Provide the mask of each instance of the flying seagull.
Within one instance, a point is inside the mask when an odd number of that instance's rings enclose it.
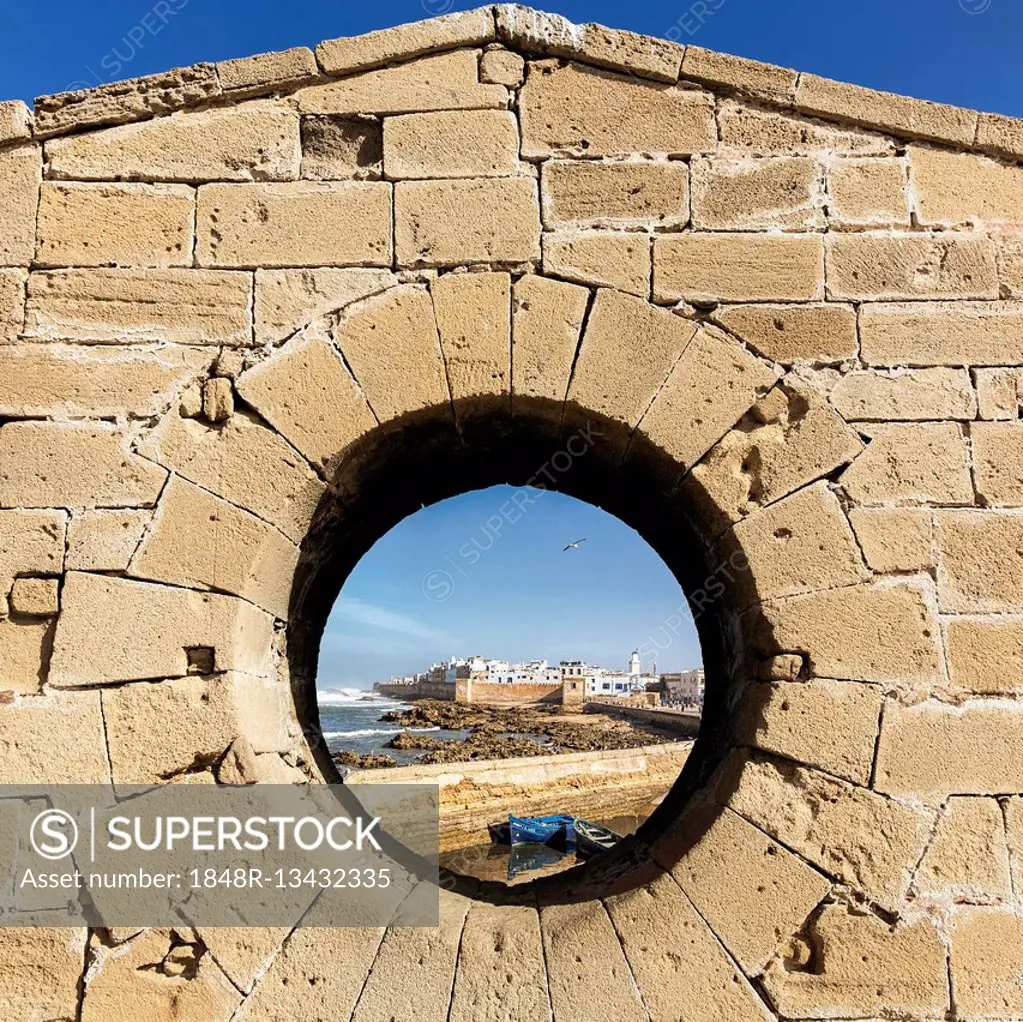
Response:
[[[580,545],[586,541],[585,537],[570,543],[564,547],[563,552],[573,549],[577,549]]]

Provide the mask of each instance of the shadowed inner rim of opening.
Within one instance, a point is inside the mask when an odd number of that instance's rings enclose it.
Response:
[[[663,452],[615,422],[582,410],[563,419],[560,404],[516,399],[515,418],[509,416],[507,398],[488,409],[478,400],[455,426],[449,406],[426,410],[376,428],[347,450],[318,508],[303,544],[292,592],[288,626],[288,665],[297,713],[321,774],[331,784],[343,783],[320,731],[316,686],[320,642],[331,611],[350,572],[377,541],[402,520],[427,505],[470,491],[500,484],[554,489],[601,508],[635,529],[660,556],[690,600],[716,572],[706,545],[675,492],[680,473]],[[561,898],[577,887],[591,897],[593,887],[613,881],[619,890],[629,874],[638,886],[647,880],[648,844],[665,830],[706,782],[730,747],[731,708],[740,670],[726,599],[693,608],[707,681],[700,734],[679,777],[649,820],[613,850],[557,875],[513,886],[442,872],[443,885],[482,900],[520,902],[533,889],[554,887]]]

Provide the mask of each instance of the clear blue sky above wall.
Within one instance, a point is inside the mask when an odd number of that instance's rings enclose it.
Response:
[[[627,4],[598,0],[548,0],[535,4],[579,22],[592,21],[705,46],[873,87],[986,110],[1023,116],[1023,61],[1019,58],[1023,30],[1023,2],[1012,0],[632,0]],[[4,3],[4,32],[0,40],[0,98],[25,98],[155,72],[200,61],[238,57],[348,35],[479,5],[451,0],[397,0],[374,4],[318,0],[48,0],[32,3]]]

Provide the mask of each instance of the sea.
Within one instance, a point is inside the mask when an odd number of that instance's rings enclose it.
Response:
[[[342,687],[319,689],[317,693],[321,728],[330,752],[346,749],[362,754],[371,753],[389,755],[400,765],[412,763],[422,754],[421,750],[398,750],[385,747],[385,743],[403,729],[399,724],[380,721],[380,717],[389,710],[407,708],[410,704],[381,696],[364,689]],[[444,729],[439,727],[407,728],[414,732],[429,733],[433,738],[458,740],[467,737],[469,731]]]

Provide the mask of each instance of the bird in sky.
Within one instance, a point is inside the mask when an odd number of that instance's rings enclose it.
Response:
[[[581,544],[585,542],[586,538],[585,537],[572,542],[571,542],[563,548],[563,552],[567,552],[568,550],[575,549],[579,548]]]

